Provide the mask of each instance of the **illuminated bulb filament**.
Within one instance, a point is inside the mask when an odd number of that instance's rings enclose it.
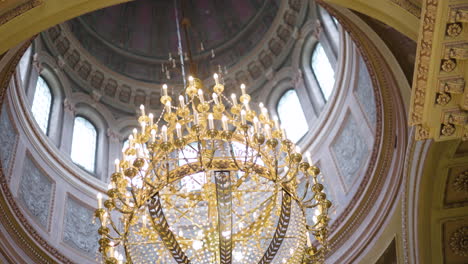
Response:
[[[165,108],[167,113],[171,113],[171,102],[169,101],[167,101],[165,105]]]
[[[163,96],[168,96],[168,94],[167,89],[168,91],[168,86],[165,84],[163,84],[162,88],[163,92]]]
[[[148,116],[149,118],[149,126],[152,127],[153,125],[154,120],[152,119],[154,119],[154,115],[151,113],[150,112]]]
[[[243,95],[247,94],[246,93],[246,88],[245,84],[241,84],[240,86],[242,94]]]
[[[219,102],[218,95],[215,93],[213,93],[212,96],[215,103],[215,104],[219,105],[220,101]]]
[[[236,94],[232,93],[234,94],[231,94],[231,98],[234,106],[237,106],[238,104]]]
[[[204,103],[204,99],[203,92],[200,88],[198,91],[198,95],[201,103]]]

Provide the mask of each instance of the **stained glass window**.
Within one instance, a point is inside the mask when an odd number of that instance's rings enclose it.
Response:
[[[333,90],[335,82],[335,73],[333,68],[328,57],[325,52],[323,46],[318,42],[312,55],[311,65],[313,72],[323,94],[324,97],[327,102]]]
[[[31,59],[32,47],[31,45],[25,52],[20,61],[19,64],[20,77],[23,84],[24,86],[26,78],[27,74]]]
[[[285,128],[286,132],[288,138],[294,142],[298,141],[308,132],[309,128],[304,112],[302,108],[297,94],[294,89],[289,89],[291,90],[286,91],[280,99],[277,106],[277,110],[281,124]]]
[[[39,75],[34,96],[31,110],[34,117],[39,126],[44,133],[47,134],[51,108],[52,102],[52,94],[50,88],[45,80]]]
[[[85,169],[90,172],[95,172],[95,161],[97,142],[97,131],[93,124],[85,118],[79,116],[75,118],[74,123],[72,143],[71,157],[74,162]]]

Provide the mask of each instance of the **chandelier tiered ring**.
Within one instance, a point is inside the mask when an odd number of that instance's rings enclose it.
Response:
[[[228,97],[223,94],[224,88],[219,76],[214,74],[215,84],[209,93],[199,79],[189,77],[187,86],[176,100],[168,95],[168,88],[165,84],[162,89],[161,103],[165,106],[159,118],[145,112],[145,108],[141,105],[140,128],[134,130],[123,152],[123,158],[116,161],[105,201],[98,195],[98,208],[94,214],[101,222],[99,248],[104,263],[224,263],[322,263],[328,248],[327,241],[330,203],[325,195],[323,186],[318,179],[320,171],[312,162],[310,154],[306,153],[304,159],[299,148],[287,138],[277,119],[270,117],[267,109],[261,103],[258,113],[251,108],[251,98],[243,84],[239,101],[234,93]]]

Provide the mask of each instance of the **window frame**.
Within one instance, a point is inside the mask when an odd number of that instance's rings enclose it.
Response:
[[[99,145],[99,140],[100,132],[98,128],[91,119],[86,116],[81,114],[77,114],[73,119],[72,134],[70,148],[70,157],[73,163],[78,166],[78,167],[91,174],[97,176],[97,162],[99,151],[98,153]],[[87,169],[82,165],[74,161],[71,154],[73,149],[73,143],[75,127],[75,122],[77,118],[82,118],[91,124],[96,132],[96,134],[95,138],[96,142],[94,150],[94,158],[93,171],[90,171]]]
[[[313,47],[310,58],[310,63],[309,61],[311,71],[313,76],[320,91],[325,104],[327,103],[333,94],[336,87],[336,66],[334,68],[332,62],[325,49],[324,45],[320,41],[316,41]],[[324,89],[318,80],[316,72],[313,67],[313,58],[316,53],[320,44],[324,52],[325,57],[326,56],[333,71],[334,77],[334,81],[332,89],[330,94],[328,98],[326,98],[324,91]]]
[[[300,99],[299,94],[296,88],[292,87],[283,90],[280,94],[276,101],[275,106],[275,111],[279,121],[282,123],[278,109],[279,105],[280,102],[289,91],[294,91],[299,101],[299,103],[307,125],[307,129],[303,135],[295,142],[292,142],[296,144],[297,144],[303,140],[306,136],[310,130],[311,128],[309,120]],[[288,138],[289,140],[289,135],[287,131],[286,132]]]
[[[34,104],[34,100],[36,95],[37,89],[37,85],[40,79],[42,79],[45,83],[48,89],[51,96],[51,99],[49,107],[49,111],[47,121],[47,125],[45,133],[44,131],[43,131],[46,136],[49,136],[50,134],[51,121],[53,106],[55,102],[55,96],[52,88],[48,80],[43,75],[39,75],[37,78],[36,85],[34,92],[33,99],[31,105],[31,111],[32,115],[34,118],[35,120],[34,114],[32,110],[32,108]]]

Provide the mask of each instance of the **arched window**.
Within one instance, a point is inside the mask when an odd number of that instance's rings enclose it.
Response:
[[[311,64],[312,69],[315,77],[319,85],[325,100],[329,101],[328,100],[333,90],[335,82],[335,74],[334,70],[326,53],[323,47],[319,41],[316,45],[312,55]]]
[[[44,133],[47,135],[49,122],[52,103],[52,95],[51,90],[49,86],[45,80],[39,75],[34,96],[31,110],[34,117],[39,126]]]
[[[294,89],[290,89],[283,94],[278,103],[277,108],[277,112],[282,125],[286,130],[287,137],[294,142],[298,141],[308,132],[309,128],[305,115],[302,108],[297,94]]]
[[[22,57],[19,63],[19,68],[21,81],[24,86],[25,84],[26,78],[31,61],[32,46],[29,46],[29,47],[25,52]]]
[[[94,125],[88,120],[81,116],[77,116],[74,121],[73,136],[72,140],[71,157],[74,163],[82,167],[86,170],[94,173],[95,169],[95,163],[97,144],[97,131]]]

